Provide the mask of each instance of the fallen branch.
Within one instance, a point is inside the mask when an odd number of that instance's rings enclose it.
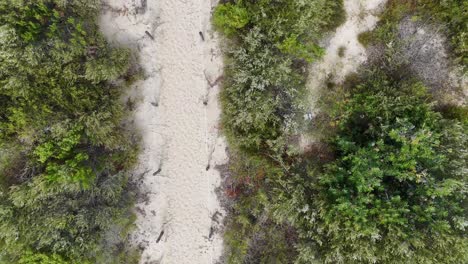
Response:
[[[145,31],[145,34],[148,36],[154,41],[154,38],[152,34],[147,31]]]
[[[218,218],[218,215],[221,216],[223,215],[218,211],[217,211],[212,215],[211,219],[212,221],[217,223],[218,225],[219,223],[219,222],[217,218]]]
[[[222,75],[216,78],[214,82],[211,82],[206,73],[206,71],[204,71],[204,75],[206,80],[211,88],[215,86],[221,81],[223,80],[224,76]]]
[[[162,238],[162,237],[164,234],[164,230],[162,230],[156,242],[157,243],[159,243]]]
[[[215,228],[214,227],[210,227],[209,239],[211,239],[213,235],[215,232]]]
[[[161,172],[163,170],[160,168],[152,174],[154,175],[152,176],[155,176]]]

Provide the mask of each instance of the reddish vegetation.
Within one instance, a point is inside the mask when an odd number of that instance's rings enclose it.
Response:
[[[321,142],[313,142],[305,147],[305,149],[304,154],[308,157],[314,158],[318,160],[321,163],[326,163],[331,161],[335,158],[334,157],[333,153],[328,144]]]
[[[265,177],[265,172],[263,169],[259,169],[253,177],[250,176],[244,177],[237,179],[232,179],[230,183],[228,185],[225,190],[226,196],[232,199],[236,199],[239,194],[244,193],[253,192],[257,191],[260,187]]]

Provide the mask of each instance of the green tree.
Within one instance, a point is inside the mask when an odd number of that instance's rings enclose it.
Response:
[[[302,113],[300,98],[303,94],[308,63],[321,56],[323,52],[317,45],[322,33],[343,21],[338,15],[342,1],[242,0],[219,6],[214,23],[228,38],[224,88],[222,92],[223,125],[232,149],[228,194],[234,201],[226,234],[229,263],[468,263],[466,231],[466,166],[467,162],[466,107],[449,107],[439,112],[441,106],[435,106],[426,88],[412,78],[408,71],[403,79],[387,56],[382,58],[370,73],[358,75],[356,80],[334,90],[336,96],[328,100],[327,112],[322,112],[318,118],[326,121],[312,124],[327,132],[325,142],[315,142],[324,148],[300,154],[291,150],[290,142],[297,131],[297,113]],[[403,3],[404,7],[391,10],[390,16],[406,15],[414,9],[429,11],[441,21],[447,22],[455,51],[462,57],[464,34],[463,1],[416,1],[391,1],[390,7]],[[393,30],[398,23],[384,19],[377,32],[380,38],[391,41],[395,38]],[[235,12],[242,9],[242,16]],[[347,97],[341,98],[343,90]],[[376,38],[373,32],[369,38]]]
[[[468,141],[466,126],[456,120],[444,119],[440,114],[434,111],[425,87],[416,82],[396,80],[377,70],[364,75],[362,84],[354,86],[349,95],[337,104],[331,117],[337,133],[330,141],[335,150],[336,160],[325,165],[322,171],[314,171],[304,178],[299,177],[293,186],[300,185],[304,186],[284,201],[284,208],[280,209],[278,214],[296,224],[301,237],[299,263],[310,263],[310,259],[314,257],[326,263],[463,263],[468,261],[468,241],[465,235],[466,222],[467,158],[466,148]],[[315,193],[314,197],[308,197],[306,193]]]

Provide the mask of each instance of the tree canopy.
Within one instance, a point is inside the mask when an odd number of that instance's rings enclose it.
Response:
[[[437,23],[446,23],[447,33],[451,40],[454,62],[464,64],[463,45],[466,36],[462,2],[458,1],[390,1],[382,21],[373,34],[365,34],[377,48],[374,52],[375,57],[342,85],[324,84],[319,113],[310,121],[302,121],[305,87],[308,64],[321,56],[323,51],[317,44],[323,32],[339,24],[341,1],[237,0],[220,5],[214,13],[214,25],[227,37],[226,76],[222,93],[223,105],[223,125],[231,147],[227,193],[233,202],[225,238],[228,244],[227,255],[230,263],[468,263],[468,241],[466,237],[467,149],[467,106],[442,105],[410,71],[404,61],[393,61],[398,50],[394,29],[402,17],[433,14]],[[322,134],[302,152],[297,150],[297,138],[307,132],[300,129],[303,122]]]
[[[28,0],[9,0],[0,2],[0,191],[0,263],[113,263],[125,240],[125,230],[131,223],[131,214],[128,209],[133,200],[128,184],[128,169],[134,159],[136,148],[132,136],[122,123],[126,111],[120,101],[130,67],[130,51],[110,46],[99,32],[96,22],[98,3],[94,1]],[[108,236],[113,232],[121,233],[122,237],[109,240]]]
[[[298,178],[308,183],[292,183],[305,185],[284,201],[288,219],[297,225],[301,239],[299,262],[308,263],[313,256],[327,263],[463,263],[468,260],[466,229],[467,154],[466,150],[467,142],[466,126],[460,120],[448,119],[435,111],[426,88],[418,82],[395,79],[378,70],[372,70],[363,76],[335,106],[331,116],[331,129],[336,129],[335,134],[329,141],[335,155],[334,161],[325,164],[321,170],[310,170],[309,175]],[[279,209],[280,214],[285,214]]]

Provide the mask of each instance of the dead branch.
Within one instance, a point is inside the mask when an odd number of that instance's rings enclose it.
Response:
[[[163,234],[164,236],[164,231],[163,229],[160,233],[160,234],[156,242],[157,243],[159,243],[162,238]]]
[[[145,34],[148,36],[154,41],[154,37],[153,36],[150,32],[146,31],[145,30]]]
[[[224,79],[224,75],[221,75],[214,80],[216,81],[211,82],[206,73],[206,69],[204,72],[204,74],[205,78],[208,83],[210,87],[211,88],[215,86],[221,81]]]

